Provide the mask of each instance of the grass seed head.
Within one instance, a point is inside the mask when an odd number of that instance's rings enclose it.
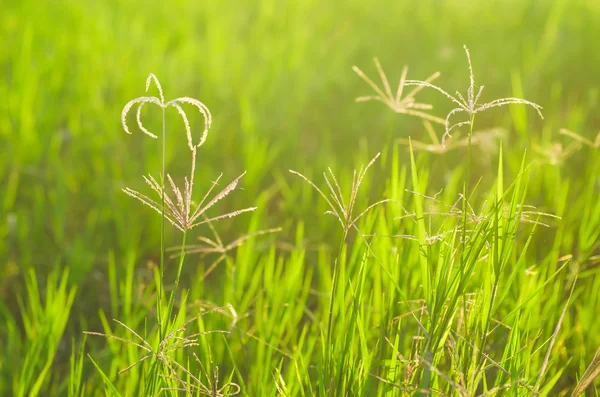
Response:
[[[137,199],[162,215],[172,224],[182,232],[204,223],[221,219],[234,217],[246,212],[255,211],[255,206],[230,212],[200,221],[197,220],[206,214],[208,210],[234,190],[245,173],[241,174],[211,199],[208,203],[204,204],[217,183],[213,183],[200,203],[194,206],[192,202],[193,188],[195,176],[197,149],[205,143],[212,120],[211,111],[201,102],[191,97],[180,97],[165,103],[163,91],[159,81],[154,74],[150,74],[146,81],[146,92],[150,88],[151,81],[155,83],[158,89],[160,97],[139,97],[128,102],[123,109],[121,119],[125,132],[131,134],[126,122],[127,113],[137,104],[136,121],[141,131],[153,138],[158,137],[145,127],[141,119],[141,110],[146,103],[153,103],[164,109],[174,107],[182,118],[185,127],[188,146],[191,152],[191,171],[189,177],[185,177],[183,190],[177,187],[170,175],[166,174],[172,193],[172,198],[164,185],[160,183],[152,176],[144,177],[145,181],[158,196],[164,205],[135,190],[128,188],[122,189],[126,194]],[[194,106],[204,118],[204,128],[198,141],[194,143],[188,116],[180,104],[188,104]]]
[[[364,102],[374,100],[382,102],[393,111],[397,113],[410,115],[441,124],[443,124],[444,120],[428,113],[424,110],[431,110],[433,105],[417,102],[415,99],[416,94],[422,90],[423,86],[416,86],[407,94],[403,97],[408,70],[408,66],[404,66],[395,96],[393,94],[386,75],[378,59],[374,57],[374,62],[383,86],[383,90],[374,82],[360,69],[356,66],[353,66],[353,71],[362,79],[374,90],[376,95],[367,96],[363,96],[356,98],[356,102]],[[440,76],[438,71],[427,78],[425,81],[430,83]]]
[[[513,104],[527,105],[535,109],[539,116],[543,119],[541,111],[542,107],[537,104],[521,98],[516,98],[510,97],[497,99],[483,104],[479,104],[479,100],[483,90],[484,86],[481,86],[475,95],[475,79],[469,51],[465,44],[464,48],[467,58],[469,70],[469,79],[470,83],[467,92],[467,99],[458,91],[455,96],[450,94],[440,87],[435,85],[428,81],[408,80],[404,84],[413,86],[428,87],[437,90],[457,106],[448,113],[445,120],[445,132],[442,138],[442,145],[445,145],[446,138],[452,138],[451,131],[455,128],[468,125],[472,131],[474,116],[478,113],[497,107]],[[467,121],[460,121],[453,124],[449,121],[456,113],[467,113]]]

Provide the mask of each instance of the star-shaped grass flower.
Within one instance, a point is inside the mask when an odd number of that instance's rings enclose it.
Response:
[[[374,82],[360,69],[356,66],[353,66],[353,71],[360,77],[375,91],[376,95],[367,96],[363,96],[356,98],[356,102],[364,102],[374,100],[379,101],[383,103],[396,113],[409,115],[432,121],[437,123],[444,124],[444,120],[438,117],[425,112],[432,109],[432,105],[418,102],[415,99],[415,95],[422,90],[423,86],[416,86],[409,92],[403,96],[407,80],[408,66],[404,66],[395,96],[393,93],[385,73],[378,59],[374,57],[374,62],[384,88],[381,88]],[[430,83],[440,76],[440,72],[436,72],[424,81]]]
[[[475,95],[475,80],[470,55],[468,48],[464,46],[468,62],[470,83],[467,93],[466,99],[458,90],[455,97],[451,95],[443,89],[433,84],[429,81],[409,80],[405,80],[405,85],[410,85],[420,87],[428,87],[437,90],[453,102],[457,107],[451,110],[447,115],[445,121],[445,132],[442,138],[442,145],[444,145],[446,139],[453,137],[450,133],[453,129],[462,126],[468,125],[472,127],[475,114],[493,108],[513,104],[520,104],[529,106],[534,108],[542,119],[541,106],[537,104],[521,98],[516,98],[512,97],[496,99],[486,103],[479,104],[479,100],[483,90],[484,86],[481,86]],[[466,113],[468,117],[467,121],[462,121],[451,124],[450,120],[452,116],[458,113]]]

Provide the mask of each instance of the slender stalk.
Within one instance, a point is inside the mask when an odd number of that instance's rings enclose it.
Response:
[[[474,122],[475,118],[475,114],[471,114],[470,124],[470,128],[468,138],[468,153],[467,174],[467,179],[466,177],[467,184],[467,188],[469,184],[471,179],[472,156],[472,138]]]
[[[163,321],[162,310],[162,302],[164,289],[163,284],[164,284],[165,246],[165,216],[164,212],[165,204],[165,192],[166,158],[166,124],[165,109],[163,106],[162,111],[162,153],[161,176],[161,209],[163,209],[161,217],[160,267],[160,278],[158,294],[157,311],[157,316],[159,327],[159,339],[162,340],[164,336],[162,331],[163,329],[162,325]]]
[[[185,255],[185,250],[186,238],[187,230],[183,232],[182,242],[180,258],[180,262],[179,262],[177,274],[175,284],[175,292],[178,288],[179,282],[182,269]]]
[[[174,304],[175,296],[177,292],[181,273],[184,261],[187,230],[184,230],[182,239],[181,250],[180,258],[174,288],[170,295],[167,310],[167,319],[166,324],[169,324],[171,320],[172,311]]]
[[[163,107],[162,114],[161,165],[161,173],[160,177],[161,183],[161,209],[163,210],[161,214],[161,228],[160,251],[160,279],[158,287],[157,308],[157,316],[159,336],[159,341],[163,340],[166,333],[166,324],[164,321],[162,310],[162,305],[164,289],[165,240],[165,216],[164,212],[165,204],[166,154],[166,123],[165,110]],[[155,359],[150,370],[151,377],[150,381],[145,384],[145,395],[154,395],[158,379],[158,369],[159,361]]]
[[[469,187],[471,178],[472,156],[472,138],[475,114],[472,114],[470,119],[468,139],[468,154],[466,178],[463,188],[463,194],[464,200],[462,209],[463,211],[463,240],[462,244],[463,248],[463,254],[467,249],[466,243],[467,239],[466,233],[467,227],[467,220],[468,202],[470,199],[469,193],[470,191]],[[468,338],[469,332],[469,328],[466,326],[467,310],[465,295],[462,298],[462,313],[465,320],[465,333]],[[466,277],[465,273],[462,277]]]
[[[187,232],[187,227],[183,231],[180,256],[176,277],[174,289],[170,295],[167,310],[167,324],[169,324],[171,320],[172,310],[174,305],[174,301],[179,285],[180,278],[185,257],[185,251]],[[195,170],[196,158],[196,153],[195,148],[192,151],[192,164],[190,176],[189,197],[191,197],[192,193]],[[187,205],[191,205],[188,200]]]

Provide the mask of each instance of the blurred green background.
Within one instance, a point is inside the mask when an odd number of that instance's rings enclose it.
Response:
[[[462,44],[470,48],[476,80],[485,85],[484,98],[522,96],[544,106],[544,122],[527,109],[494,110],[478,118],[479,127],[503,126],[510,131],[504,146],[511,148],[512,164],[518,164],[525,149],[547,145],[557,140],[557,131],[563,126],[592,138],[600,127],[598,108],[600,73],[600,4],[597,0],[379,1],[177,1],[57,1],[3,0],[0,6],[0,292],[5,310],[18,317],[17,296],[23,294],[26,269],[34,267],[41,281],[54,267],[70,268],[69,284],[79,286],[64,340],[79,334],[84,325],[96,323],[97,308],[108,306],[106,267],[110,256],[135,258],[142,272],[146,263],[157,260],[160,218],[119,191],[124,187],[141,188],[141,175],[160,172],[160,142],[146,138],[138,131],[126,136],[120,124],[121,109],[128,100],[144,94],[144,82],[150,71],[160,79],[167,99],[183,96],[197,97],[212,110],[214,123],[206,143],[199,151],[198,181],[204,188],[223,171],[227,181],[247,169],[241,188],[221,208],[232,209],[257,203],[262,206],[260,222],[264,227],[280,226],[293,230],[298,219],[306,220],[308,240],[319,243],[336,225],[322,221],[312,206],[285,200],[289,168],[313,177],[328,166],[348,168],[405,137],[427,140],[421,121],[392,113],[379,103],[356,104],[354,98],[372,92],[350,69],[355,64],[372,77],[376,77],[372,58],[378,56],[394,85],[404,64],[410,65],[409,78],[424,79],[437,70],[443,73],[437,82],[452,93],[468,86],[468,71]],[[174,174],[187,168],[176,161],[186,148],[178,121],[169,123],[168,167]],[[441,186],[461,159],[462,153],[453,153],[442,158],[434,157],[430,185]],[[572,190],[583,183],[586,156],[577,154],[555,171],[572,178]],[[532,186],[534,204],[555,212],[552,184],[540,176]],[[450,108],[443,97],[428,91],[423,98],[434,104],[435,114],[444,115]],[[493,169],[498,158],[494,155],[477,159],[481,176]],[[222,224],[223,234],[233,233],[248,220]],[[540,238],[537,251],[551,242]],[[70,347],[68,341],[62,348],[64,359]],[[191,120],[198,127],[200,118]]]

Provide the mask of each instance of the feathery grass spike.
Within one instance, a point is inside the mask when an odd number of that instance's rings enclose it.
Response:
[[[393,111],[400,114],[405,114],[442,124],[444,124],[444,120],[428,113],[423,110],[431,110],[433,105],[416,102],[415,98],[416,94],[422,90],[422,86],[414,87],[409,93],[402,97],[407,80],[408,66],[404,66],[395,97],[393,94],[386,75],[378,59],[374,57],[374,62],[383,85],[383,90],[374,82],[360,69],[356,66],[353,66],[353,71],[374,90],[376,95],[367,96],[363,96],[356,98],[356,102],[362,102],[374,100],[382,102]],[[426,79],[425,81],[429,83],[433,81],[441,75],[438,71]]]
[[[480,104],[478,103],[483,90],[484,86],[480,86],[476,95],[475,92],[475,80],[469,50],[465,44],[464,48],[467,58],[469,69],[469,79],[470,83],[467,92],[466,100],[460,92],[456,92],[456,96],[453,96],[443,89],[433,84],[429,81],[411,80],[406,80],[405,85],[424,87],[428,87],[436,90],[441,93],[458,106],[451,110],[447,115],[445,121],[445,132],[442,138],[442,145],[445,145],[446,138],[452,138],[451,131],[454,129],[466,125],[472,126],[472,121],[475,114],[493,108],[513,104],[520,104],[529,106],[534,108],[542,120],[543,118],[541,106],[525,99],[512,97],[496,99],[486,103]],[[468,121],[461,121],[451,124],[450,120],[456,113],[467,113],[468,117]]]
[[[162,88],[159,81],[154,74],[150,74],[147,79],[146,84],[146,93],[149,89],[150,83],[154,81],[159,92],[160,98],[147,96],[138,97],[128,102],[124,107],[122,111],[121,118],[122,125],[126,133],[130,134],[132,133],[128,127],[126,121],[127,115],[132,108],[137,104],[136,117],[136,121],[141,131],[153,138],[157,138],[157,135],[149,131],[144,125],[141,119],[141,110],[146,103],[153,103],[164,109],[170,106],[175,108],[181,116],[184,123],[189,148],[193,151],[194,149],[203,145],[206,140],[208,132],[212,123],[212,116],[207,106],[201,102],[193,98],[187,97],[182,97],[174,99],[168,102],[165,102]],[[204,129],[202,132],[198,143],[194,143],[188,118],[180,104],[189,104],[194,106],[202,115],[204,119]]]

